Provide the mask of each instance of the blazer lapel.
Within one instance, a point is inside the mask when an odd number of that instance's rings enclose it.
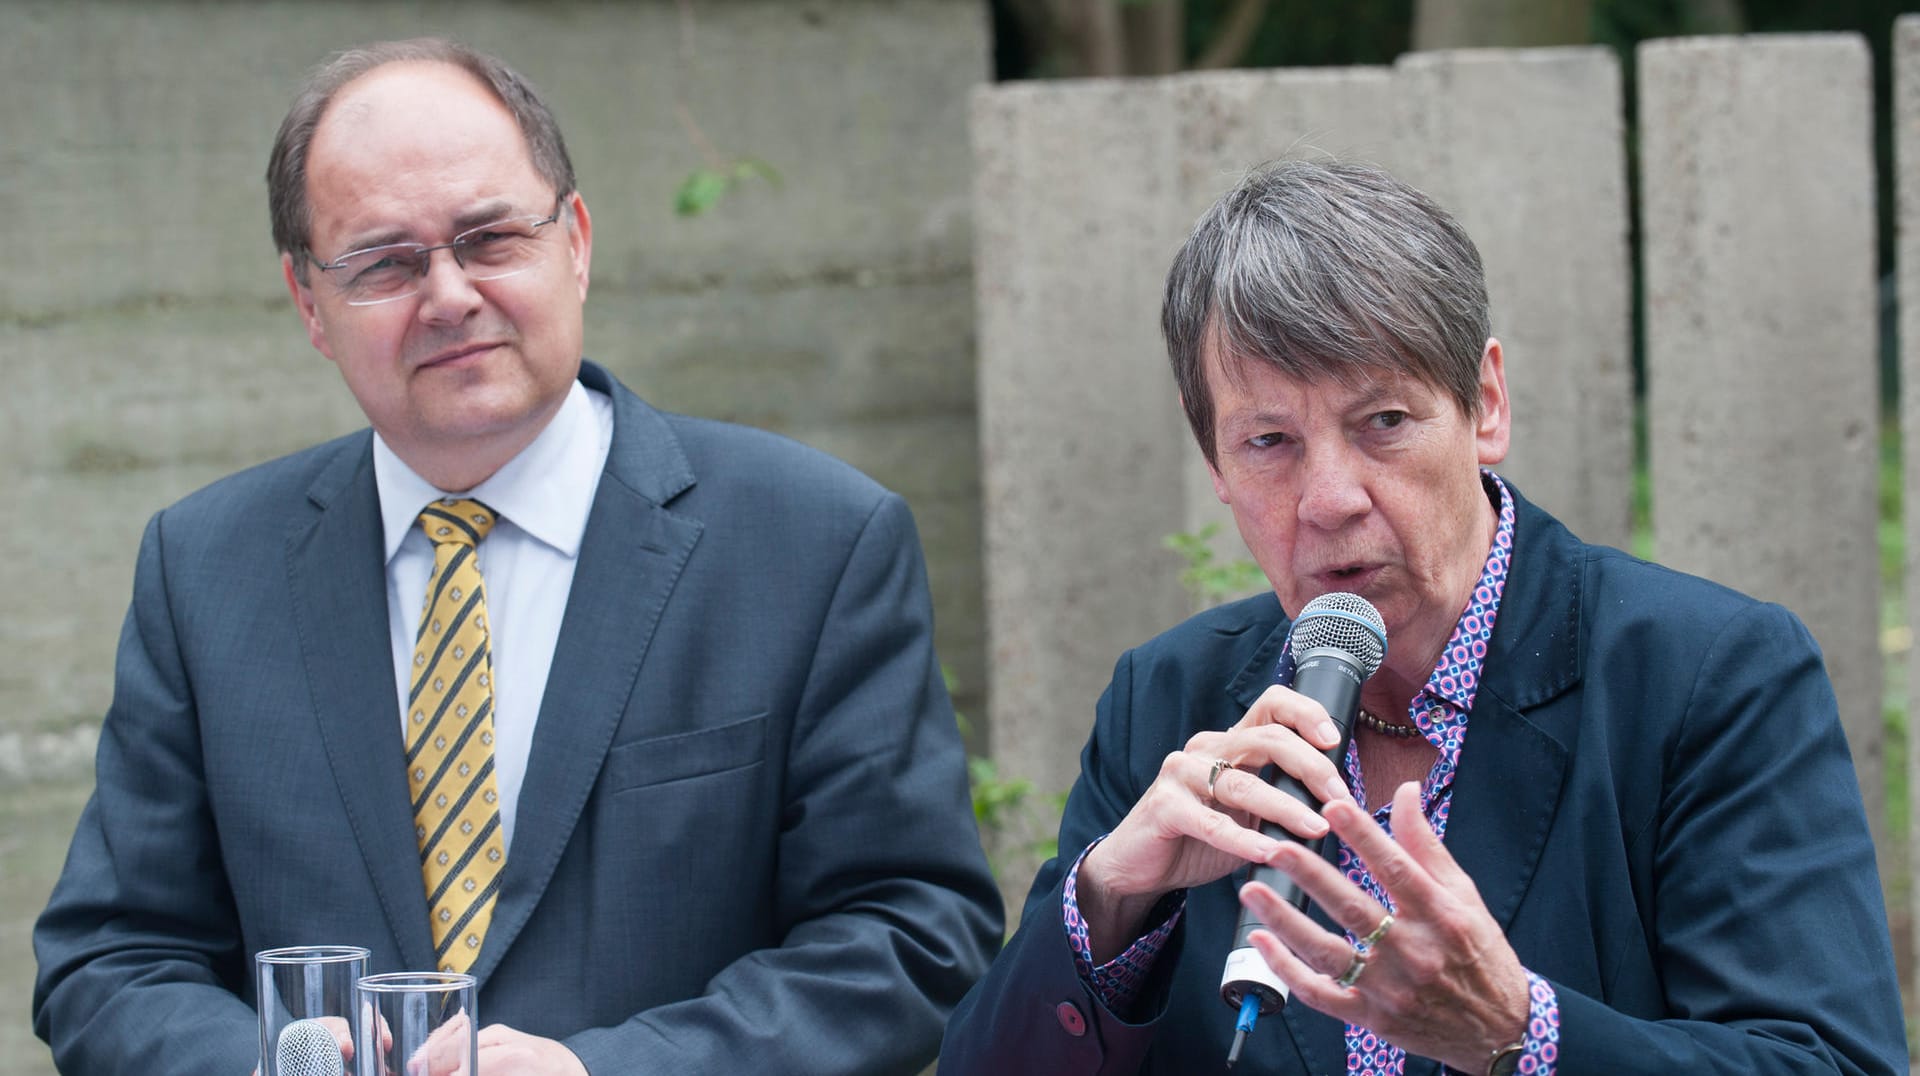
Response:
[[[664,505],[694,484],[693,474],[665,420],[595,365],[586,362],[579,379],[614,398],[615,432],[583,541],[537,721],[498,904],[473,972],[484,984],[538,904],[585,807],[615,733],[626,712],[638,672],[664,608],[703,530],[699,523],[668,511]]]
[[[1510,486],[1516,505],[1515,547],[1480,687],[1472,711],[1456,777],[1446,839],[1448,850],[1474,880],[1485,904],[1504,929],[1510,925],[1536,869],[1560,799],[1575,730],[1558,726],[1556,711],[1545,704],[1569,690],[1581,677],[1578,637],[1581,609],[1580,551],[1577,543],[1561,525],[1529,504]]]
[[[363,434],[348,443],[308,491],[318,513],[293,525],[287,537],[287,561],[295,622],[325,753],[367,870],[396,943],[408,967],[434,967],[426,904],[401,751],[401,732],[389,640],[382,527],[372,466],[371,435]]]
[[[1444,845],[1471,877],[1488,909],[1504,930],[1509,927],[1533,876],[1555,814],[1570,756],[1568,750],[1501,700],[1483,691],[1471,714],[1454,788]]]

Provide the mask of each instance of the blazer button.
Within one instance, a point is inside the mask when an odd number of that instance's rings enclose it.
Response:
[[[1063,1001],[1056,1006],[1056,1016],[1063,1029],[1070,1035],[1077,1038],[1085,1035],[1086,1027],[1084,1016],[1078,1007],[1070,1001]]]

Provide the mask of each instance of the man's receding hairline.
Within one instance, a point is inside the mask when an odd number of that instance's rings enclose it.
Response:
[[[371,117],[376,109],[373,102],[365,98],[368,88],[365,84],[382,74],[395,74],[391,69],[405,67],[417,68],[423,71],[438,69],[452,72],[480,91],[482,96],[505,112],[510,120],[514,119],[512,110],[483,78],[457,63],[447,60],[423,58],[397,58],[382,63],[359,74],[337,87],[317,116],[309,145],[318,140],[321,133],[336,116],[346,117],[351,114],[360,119]]]
[[[418,68],[422,71],[439,69],[452,72],[480,91],[480,97],[497,108],[507,121],[536,174],[540,170],[513,111],[486,80],[457,62],[434,58],[403,57],[386,61],[357,75],[335,89],[318,115],[307,144],[307,158],[303,179],[310,241],[315,207],[312,192],[312,184],[316,173],[324,173],[330,164],[327,154],[315,154],[315,148],[326,148],[325,138],[338,136],[329,132],[337,119],[349,124],[370,119],[377,110],[377,105],[366,97],[369,88],[364,84],[381,73],[394,74],[390,69],[404,67]]]

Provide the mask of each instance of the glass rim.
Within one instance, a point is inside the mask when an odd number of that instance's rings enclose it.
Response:
[[[363,976],[358,979],[356,985],[363,990],[388,993],[429,989],[453,990],[474,988],[478,980],[471,974],[462,972],[387,972]]]
[[[259,951],[255,956],[256,963],[284,965],[349,962],[356,959],[363,960],[370,959],[370,950],[364,947],[341,945],[305,945],[281,947]]]

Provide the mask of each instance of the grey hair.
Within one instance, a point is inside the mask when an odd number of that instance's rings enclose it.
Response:
[[[534,167],[559,197],[575,190],[575,174],[556,118],[531,85],[521,75],[496,58],[447,39],[429,37],[376,43],[335,54],[310,73],[282,122],[273,145],[266,174],[273,238],[278,251],[293,254],[296,277],[305,283],[311,235],[311,210],[306,188],[309,148],[315,131],[337,92],[348,84],[379,67],[398,62],[433,62],[453,65],[478,78],[513,115],[525,139]]]
[[[1260,166],[1203,215],[1168,271],[1161,325],[1189,423],[1209,463],[1216,462],[1215,417],[1204,365],[1204,347],[1212,342],[1222,358],[1265,362],[1292,379],[1356,384],[1401,373],[1448,393],[1468,416],[1479,417],[1479,365],[1491,328],[1480,254],[1459,223],[1427,196],[1374,166],[1328,159],[1289,159]]]

